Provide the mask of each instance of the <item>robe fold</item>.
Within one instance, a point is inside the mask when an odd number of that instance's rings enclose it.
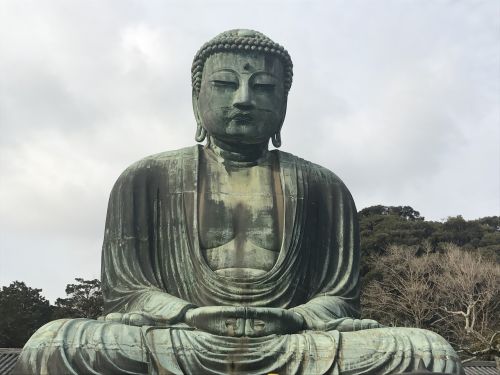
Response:
[[[416,329],[379,329],[342,333],[339,328],[346,318],[359,318],[359,234],[356,209],[351,195],[340,179],[329,170],[284,152],[274,151],[279,161],[284,213],[284,227],[279,256],[271,270],[261,275],[245,279],[229,278],[218,274],[209,268],[201,252],[198,236],[198,167],[201,145],[151,156],[132,165],[120,176],[112,190],[108,208],[102,256],[102,280],[105,314],[142,312],[152,316],[157,325],[136,327],[123,324],[82,319],[55,321],[41,328],[26,344],[16,368],[17,373],[172,374],[384,374],[416,369],[421,360],[429,370],[458,374],[463,373],[456,353],[442,338],[430,332]],[[218,336],[192,329],[182,322],[185,311],[192,307],[213,305],[276,307],[293,310],[305,318],[305,331],[296,334],[267,336],[258,338]]]
[[[286,153],[277,151],[280,168],[280,176],[284,199],[284,227],[281,251],[274,267],[264,275],[246,280],[233,280],[217,274],[209,268],[200,250],[197,225],[198,167],[200,146],[152,156],[142,160],[125,171],[114,186],[109,203],[102,257],[102,282],[106,313],[141,311],[164,318],[170,323],[176,323],[187,308],[194,306],[229,305],[293,308],[305,317],[308,327],[322,326],[333,319],[345,316],[354,317],[359,316],[359,285],[358,281],[359,245],[356,209],[351,196],[344,184],[332,172]]]

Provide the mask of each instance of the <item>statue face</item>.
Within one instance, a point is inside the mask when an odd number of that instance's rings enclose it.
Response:
[[[269,55],[246,53],[225,52],[212,55],[205,63],[199,95],[195,102],[195,110],[207,132],[216,139],[231,143],[237,143],[254,144],[268,142],[269,138],[280,129],[283,122],[286,110],[286,98],[283,81],[284,73],[282,64],[279,59]]]

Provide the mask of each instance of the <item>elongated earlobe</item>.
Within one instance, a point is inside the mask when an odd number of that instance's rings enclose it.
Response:
[[[195,138],[195,140],[198,142],[202,142],[205,140],[207,133],[205,129],[199,124],[198,123]]]
[[[281,135],[279,130],[278,132],[272,135],[271,140],[273,145],[277,148],[279,148],[280,147],[282,143],[281,140]]]
[[[198,142],[202,142],[206,139],[207,133],[206,129],[202,126],[202,122],[201,117],[199,111],[198,102],[198,98],[197,94],[193,90],[192,101],[193,109],[197,124],[197,127],[195,136],[195,140]]]

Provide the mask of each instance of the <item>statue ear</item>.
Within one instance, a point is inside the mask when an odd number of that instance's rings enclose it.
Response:
[[[281,129],[283,125],[286,113],[287,105],[287,100],[285,97],[285,99],[282,106],[280,116],[281,114],[280,124],[279,128],[277,132],[271,136],[271,141],[273,145],[277,148],[278,148],[282,145],[281,138]]]
[[[285,119],[287,107],[287,97],[286,97],[282,105],[281,112],[280,127],[280,131],[282,127]]]
[[[203,127],[202,120],[199,108],[198,96],[193,89],[192,98],[192,102],[193,110],[197,124],[197,128],[196,132],[195,139],[198,142],[203,142],[206,137],[207,133],[205,128]]]

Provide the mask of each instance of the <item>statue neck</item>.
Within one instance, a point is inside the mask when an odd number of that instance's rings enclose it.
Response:
[[[230,144],[212,137],[209,143],[208,141],[207,147],[218,157],[222,159],[222,161],[237,166],[251,166],[259,164],[263,160],[267,158],[268,154],[268,143],[256,144]]]

